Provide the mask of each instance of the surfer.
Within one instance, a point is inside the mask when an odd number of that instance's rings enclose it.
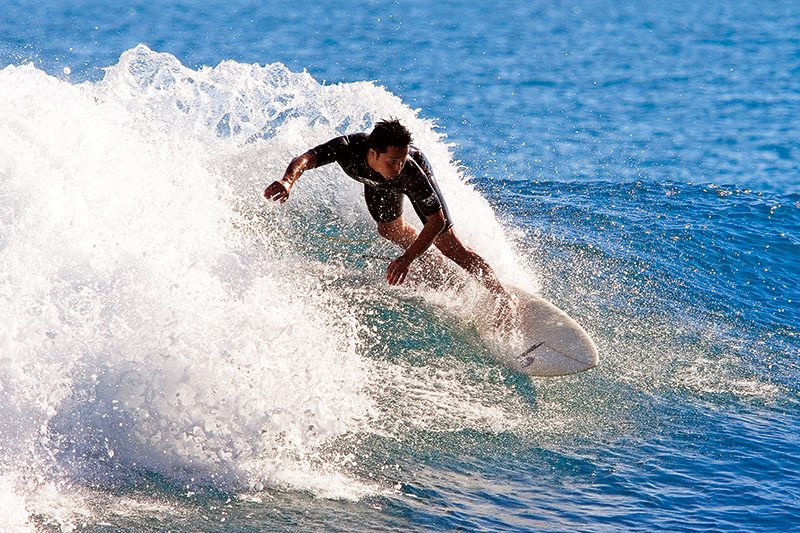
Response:
[[[434,176],[430,163],[421,151],[413,146],[410,133],[397,119],[377,122],[371,133],[359,133],[338,137],[307,151],[290,162],[282,178],[267,187],[263,195],[268,199],[282,203],[286,201],[295,182],[307,170],[337,162],[348,176],[364,184],[364,193],[368,211],[376,222],[378,234],[404,249],[404,253],[389,263],[386,275],[389,285],[403,284],[412,262],[419,257],[433,244],[446,256],[468,272],[476,276],[498,299],[501,308],[507,313],[513,309],[513,297],[503,288],[491,267],[480,255],[462,243],[454,231],[450,215]],[[420,232],[403,219],[403,195],[407,196],[424,226]]]

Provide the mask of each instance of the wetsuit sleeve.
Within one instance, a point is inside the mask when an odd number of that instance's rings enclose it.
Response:
[[[329,164],[342,159],[351,149],[351,136],[341,136],[330,140],[327,142],[315,147],[310,150],[315,156],[317,167]]]
[[[432,168],[426,157],[420,151],[416,150],[410,154],[411,158],[410,164],[414,164],[417,171],[412,173],[405,191],[412,203],[418,211],[426,217],[432,216],[440,210],[444,208],[444,202],[440,191],[434,178]]]

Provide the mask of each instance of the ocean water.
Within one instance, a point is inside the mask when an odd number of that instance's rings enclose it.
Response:
[[[0,472],[0,531],[784,531],[800,529],[800,12],[794,2],[435,2],[119,2],[0,1]],[[382,257],[398,252],[377,237],[357,186],[332,165],[305,174],[284,206],[266,204],[259,195],[295,155],[337,134],[368,130],[377,119],[401,117],[431,160],[462,239],[488,258],[503,280],[533,288],[577,318],[599,345],[601,364],[591,371],[563,378],[527,379],[494,362],[471,320],[481,287],[462,276],[454,288],[386,287]]]

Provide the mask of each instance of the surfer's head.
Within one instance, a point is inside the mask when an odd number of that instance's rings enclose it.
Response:
[[[386,179],[392,179],[398,176],[401,172],[408,154],[408,148],[412,141],[411,133],[396,119],[378,121],[368,138],[368,144],[369,148],[367,158],[368,163],[371,168],[382,175]]]

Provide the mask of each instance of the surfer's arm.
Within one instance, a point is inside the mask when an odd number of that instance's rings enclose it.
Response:
[[[422,230],[414,241],[408,248],[403,255],[391,262],[387,270],[387,281],[392,285],[400,284],[405,280],[410,264],[427,250],[436,238],[446,226],[446,220],[442,209],[428,218]]]
[[[272,183],[264,192],[264,196],[268,199],[282,203],[288,199],[290,190],[299,177],[307,170],[312,169],[317,167],[317,160],[315,154],[310,150],[292,159],[281,179]]]

